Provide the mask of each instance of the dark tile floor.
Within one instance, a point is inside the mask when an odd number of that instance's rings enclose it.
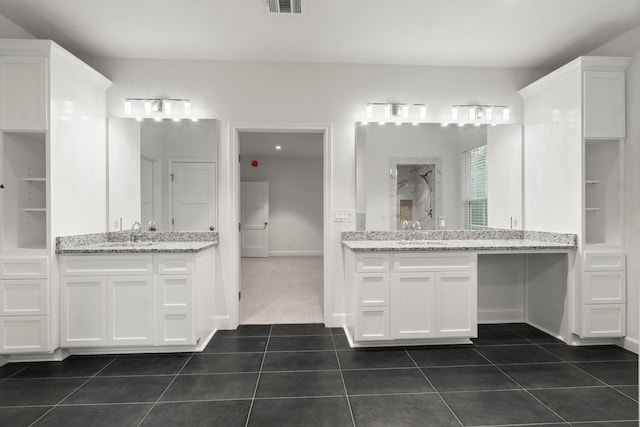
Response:
[[[623,427],[638,426],[638,360],[636,355],[616,347],[570,347],[523,323],[503,325],[481,325],[475,345],[358,350],[349,349],[343,331],[316,325],[241,326],[237,331],[219,331],[203,353],[186,354],[71,357],[61,362],[11,364],[0,367],[0,426],[14,427],[25,426],[181,426],[332,426],[530,426]]]

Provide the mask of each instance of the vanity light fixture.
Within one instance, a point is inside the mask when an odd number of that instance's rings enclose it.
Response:
[[[152,118],[165,117],[173,119],[175,117],[166,117],[168,116],[172,116],[172,113],[176,112],[174,107],[178,106],[182,103],[182,114],[178,113],[178,117],[182,118],[191,114],[191,103],[189,99],[155,98],[124,98],[124,110],[126,114],[135,114],[140,116],[144,110],[144,115]]]
[[[477,125],[486,124],[494,124],[496,114],[493,113],[501,110],[502,114],[502,121],[508,121],[510,117],[510,110],[508,106],[504,105],[492,105],[470,104],[464,105],[453,105],[451,108],[451,116],[453,121],[457,121],[461,110],[466,110],[470,122]]]
[[[426,121],[427,112],[427,108],[426,104],[383,103],[366,103],[365,120],[359,123],[366,126],[369,122],[377,122],[381,125],[387,122],[393,122],[398,125],[405,123],[411,123],[415,125]]]

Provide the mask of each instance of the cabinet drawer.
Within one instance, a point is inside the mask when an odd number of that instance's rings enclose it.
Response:
[[[389,312],[387,307],[362,307],[357,309],[357,318],[355,332],[355,341],[361,341],[387,340],[390,338],[389,333]]]
[[[195,344],[195,338],[191,311],[187,310],[185,311],[161,311],[157,313],[156,334],[155,345],[159,346],[166,345],[191,345]]]
[[[7,316],[0,319],[0,353],[27,353],[48,351],[49,342],[48,341],[49,334],[48,333],[49,325],[47,316]]]
[[[47,300],[47,279],[37,279],[35,280],[23,279],[21,280],[0,280],[0,315],[40,315],[47,314]]]
[[[160,255],[156,256],[157,274],[191,274],[193,271],[193,257],[189,255],[178,254],[176,255]]]
[[[385,253],[360,253],[356,255],[356,272],[388,272],[390,268],[391,258],[391,254]]]
[[[125,256],[69,256],[61,258],[60,269],[61,275],[65,276],[86,275],[126,275],[149,274],[153,274],[153,264],[151,255],[129,255]]]
[[[389,273],[357,273],[357,302],[358,306],[387,306],[389,301]]]
[[[584,270],[587,271],[616,270],[625,270],[625,256],[623,252],[586,252],[585,255]]]
[[[476,270],[476,254],[454,253],[435,253],[431,254],[421,253],[404,253],[394,255],[394,271],[399,272],[426,271],[464,270]]]
[[[583,306],[583,337],[601,337],[605,338],[622,337],[626,334],[626,304],[593,304]]]
[[[157,308],[160,310],[187,310],[192,308],[192,279],[190,275],[186,276],[176,275],[156,275],[156,288]]]
[[[0,258],[0,279],[21,279],[44,278],[48,278],[48,259],[43,257],[44,258]]]
[[[594,271],[584,273],[584,303],[590,304],[597,303],[624,303],[626,299],[625,271]]]

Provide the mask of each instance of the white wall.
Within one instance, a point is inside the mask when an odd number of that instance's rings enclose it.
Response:
[[[323,158],[301,158],[249,157],[241,161],[241,181],[269,181],[269,256],[323,255]],[[251,167],[251,160],[258,160],[258,167]],[[322,144],[322,136],[318,134],[319,143]]]
[[[634,58],[626,73],[626,134],[624,163],[625,175],[625,190],[624,194],[625,212],[625,244],[627,268],[627,340],[631,341],[627,346],[638,349],[639,331],[640,280],[640,192],[637,188],[640,184],[640,119],[640,56],[640,25],[594,51],[591,55],[630,56]]]
[[[2,15],[0,15],[0,39],[8,39],[12,38],[17,39],[30,39],[34,38],[31,34],[27,32],[22,28],[18,26],[8,19]]]
[[[225,301],[220,308],[231,307],[238,298],[230,292],[237,280],[237,237],[236,197],[230,192],[234,159],[231,125],[250,124],[262,125],[311,124],[331,126],[330,157],[330,209],[355,209],[355,122],[364,120],[366,102],[424,102],[428,104],[428,122],[450,121],[450,105],[473,102],[512,106],[511,123],[522,122],[522,101],[516,90],[545,74],[546,70],[368,65],[233,62],[117,59],[109,58],[85,58],[89,63],[114,81],[108,93],[109,116],[124,116],[123,98],[134,96],[157,96],[161,94],[192,99],[192,115],[203,117],[217,117],[220,121],[219,176],[219,219],[222,286]],[[329,324],[337,325],[344,307],[342,254],[340,231],[355,229],[355,223],[334,222],[324,231],[330,243],[325,248],[325,280],[329,285]],[[233,313],[229,313],[229,321],[233,323]]]

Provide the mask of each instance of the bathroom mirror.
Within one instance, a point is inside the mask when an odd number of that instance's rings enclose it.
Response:
[[[203,119],[196,122],[189,120],[175,121],[169,120],[157,121],[146,119],[140,122],[134,119],[122,118],[110,118],[108,124],[108,227],[110,231],[127,230],[136,222],[141,222],[143,231],[147,229],[149,222],[154,220],[158,231],[202,231],[217,230],[217,176],[218,124],[216,119]]]
[[[401,125],[369,123],[368,125],[356,124],[356,230],[393,230],[401,228],[403,221],[419,221],[422,229],[464,229],[465,216],[486,215],[486,226],[490,228],[522,229],[522,126],[513,124],[493,126],[444,126],[434,123],[414,125],[408,124]],[[482,180],[486,183],[483,192],[474,191],[477,182],[468,176],[478,169],[476,158],[483,158]],[[481,204],[483,209],[475,210]]]

